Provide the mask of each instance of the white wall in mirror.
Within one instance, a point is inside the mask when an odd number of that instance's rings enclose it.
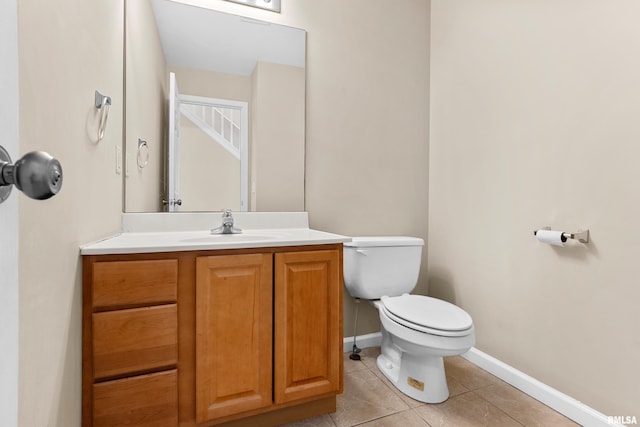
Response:
[[[268,62],[305,68],[305,40],[298,29],[251,18],[214,11],[200,6],[191,6],[186,3],[163,0],[151,0],[161,41],[167,62],[173,66],[193,68],[249,76],[253,71],[257,61]]]

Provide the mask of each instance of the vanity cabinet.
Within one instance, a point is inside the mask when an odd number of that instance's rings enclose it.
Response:
[[[196,294],[196,421],[200,423],[255,409],[281,405],[317,396],[336,394],[341,391],[342,338],[341,307],[342,290],[340,252],[332,250],[240,255],[215,255],[197,258]]]
[[[272,426],[335,411],[335,397],[342,389],[342,243],[305,246],[120,255],[92,255],[84,257],[83,336],[83,426],[135,425],[140,426]]]

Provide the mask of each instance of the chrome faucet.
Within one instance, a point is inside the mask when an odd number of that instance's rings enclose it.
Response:
[[[237,234],[242,233],[242,230],[234,227],[234,220],[232,215],[232,211],[228,209],[224,209],[222,215],[222,225],[218,227],[211,230],[211,234]]]

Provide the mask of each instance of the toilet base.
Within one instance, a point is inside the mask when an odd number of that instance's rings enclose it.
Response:
[[[459,355],[469,350],[475,343],[475,336],[473,327],[469,330],[467,335],[450,337],[430,334],[417,331],[397,323],[387,316],[379,301],[372,302],[379,311],[381,322],[382,341],[381,346],[381,353],[377,360],[377,366],[389,381],[404,394],[416,400],[427,403],[440,403],[446,401],[449,396],[443,357]]]
[[[449,393],[445,374],[443,357],[437,356],[429,356],[421,355],[417,357],[401,351],[399,364],[397,358],[383,353],[377,359],[377,365],[380,370],[390,382],[396,386],[402,393],[416,400],[427,403],[441,403],[448,399]]]

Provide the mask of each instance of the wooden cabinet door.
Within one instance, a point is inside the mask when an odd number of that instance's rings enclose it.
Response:
[[[196,263],[196,421],[200,423],[205,421],[271,405],[272,395],[272,254],[248,254],[198,257]]]
[[[277,253],[275,260],[275,345],[274,353],[275,379],[274,392],[276,404],[328,393],[340,392],[342,388],[342,253],[338,250],[322,250],[301,252]]]

